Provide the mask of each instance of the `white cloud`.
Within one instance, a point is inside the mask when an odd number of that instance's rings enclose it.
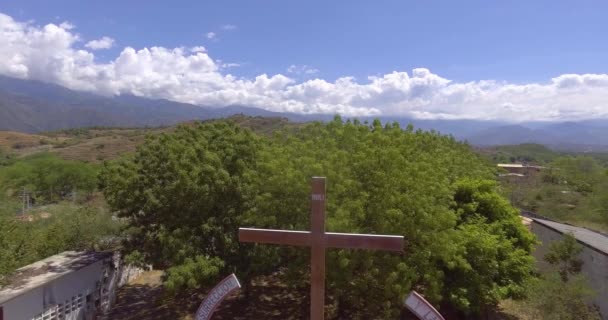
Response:
[[[236,30],[238,26],[230,24],[226,24],[221,27],[222,30],[226,30],[228,31],[232,30]]]
[[[203,52],[203,53],[207,52],[206,48],[203,46],[193,46],[195,47],[191,47],[190,50],[193,53]]]
[[[25,79],[35,79],[55,83],[76,90],[82,90],[107,95],[131,94],[217,107],[238,104],[278,111],[305,113],[340,113],[353,116],[382,114],[411,116],[419,118],[533,120],[572,120],[588,118],[608,117],[608,74],[563,74],[543,82],[518,84],[488,80],[465,82],[453,81],[421,67],[410,72],[398,71],[362,80],[344,76],[332,82],[319,78],[299,81],[281,74],[271,75],[263,74],[253,78],[243,78],[224,73],[230,65],[211,58],[203,47],[181,48],[154,47],[137,49],[126,46],[115,59],[103,63],[97,62],[93,51],[78,49],[79,39],[71,24],[37,26],[29,22],[20,22],[0,13],[0,74]],[[302,73],[315,68],[295,66],[289,74]]]
[[[318,69],[310,67],[306,65],[293,65],[293,64],[288,67],[286,71],[289,73],[297,75],[303,75],[301,74],[308,75],[312,75],[318,73],[319,71]]]
[[[217,35],[215,32],[208,32],[206,35],[207,38],[212,40],[215,39],[216,39]]]
[[[222,63],[220,64],[221,68],[233,68],[241,66],[241,64],[239,63]]]
[[[62,22],[59,26],[61,26],[59,27],[66,30],[70,30],[76,27],[72,24],[66,21]]]
[[[112,47],[114,43],[114,39],[113,39],[109,37],[105,36],[100,39],[90,41],[85,44],[85,47],[89,48],[93,50],[106,49],[108,49]]]

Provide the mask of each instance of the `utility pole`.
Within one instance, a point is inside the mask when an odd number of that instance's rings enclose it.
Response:
[[[26,187],[23,187],[22,192],[22,196],[21,194],[22,200],[22,215],[25,215],[26,211],[27,210],[31,208],[30,198],[30,194],[27,190]]]

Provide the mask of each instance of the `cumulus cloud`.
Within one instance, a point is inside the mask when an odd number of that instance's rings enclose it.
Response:
[[[58,84],[76,90],[82,90],[107,95],[131,94],[153,98],[163,98],[183,102],[216,107],[238,104],[278,111],[305,113],[339,113],[350,116],[377,115],[397,115],[433,119],[465,119],[544,120],[571,120],[600,117],[608,117],[608,74],[563,74],[543,82],[518,84],[489,80],[465,82],[453,81],[424,68],[418,68],[411,71],[397,71],[361,80],[346,76],[332,81],[316,78],[300,81],[282,74],[262,74],[252,78],[237,77],[225,72],[231,65],[212,59],[204,47],[176,48],[152,47],[138,49],[126,46],[113,60],[102,63],[96,60],[93,51],[79,49],[80,40],[70,23],[39,25],[17,21],[8,15],[0,14],[0,74],[25,79],[35,79]],[[286,74],[305,73],[313,68],[294,65]]]
[[[230,24],[226,24],[221,27],[221,29],[229,31],[232,30],[236,30],[238,26]]]
[[[90,41],[85,44],[85,47],[89,48],[93,50],[106,49],[108,49],[112,47],[114,43],[114,39],[113,39],[109,37],[105,36],[100,39]],[[68,30],[70,29],[65,29]]]
[[[217,35],[215,32],[208,32],[206,35],[207,38],[212,40],[215,39],[216,39]]]

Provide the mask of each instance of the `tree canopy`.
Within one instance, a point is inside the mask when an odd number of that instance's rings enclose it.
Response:
[[[34,198],[42,199],[46,201],[58,200],[74,191],[80,191],[86,193],[90,193],[96,190],[98,169],[93,165],[81,162],[64,160],[53,154],[45,153],[40,153],[22,159],[0,169],[0,181],[4,184],[2,189],[11,188],[17,189],[26,187],[28,191],[33,192]]]
[[[253,276],[284,270],[285,281],[294,286],[307,285],[309,252],[304,249],[239,243],[237,237],[238,226],[309,230],[309,181],[312,176],[327,176],[327,231],[336,232],[375,233],[403,235],[407,241],[403,255],[383,252],[329,249],[327,255],[327,290],[338,306],[340,315],[356,318],[373,316],[393,317],[400,311],[402,298],[412,289],[423,292],[432,302],[446,304],[465,313],[477,314],[496,304],[500,298],[520,295],[533,267],[530,251],[535,239],[521,224],[517,212],[498,193],[494,178],[494,168],[472,152],[469,146],[435,132],[414,131],[411,125],[403,130],[396,123],[383,125],[377,120],[370,124],[337,118],[327,124],[315,123],[263,137],[225,121],[183,126],[172,133],[149,137],[133,157],[106,164],[100,176],[101,186],[110,206],[129,222],[127,249],[134,258],[168,269],[167,284],[172,290],[203,286],[230,272],[235,272],[247,282]]]

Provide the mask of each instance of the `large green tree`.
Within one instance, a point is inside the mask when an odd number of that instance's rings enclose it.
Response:
[[[328,291],[338,302],[341,317],[368,317],[372,314],[390,318],[394,317],[405,294],[415,287],[434,302],[446,302],[466,313],[480,313],[503,297],[520,293],[524,282],[532,269],[532,259],[529,254],[534,239],[522,225],[517,212],[497,192],[492,169],[465,145],[450,137],[433,132],[413,131],[411,127],[402,130],[396,123],[382,126],[378,120],[369,125],[353,122],[344,122],[338,118],[327,124],[311,124],[294,133],[287,132],[273,136],[258,170],[264,183],[259,186],[258,210],[265,214],[254,226],[309,229],[308,186],[310,176],[320,175],[328,177],[327,230],[339,232],[376,233],[404,235],[406,242],[405,255],[379,252],[348,250],[328,250]],[[308,256],[295,248],[285,256],[289,270],[300,275],[305,284]]]
[[[238,272],[241,277],[246,277],[255,266],[254,251],[244,247],[237,241],[237,231],[243,216],[254,207],[255,191],[252,173],[256,168],[261,146],[258,138],[249,131],[227,123],[217,123],[208,125],[182,126],[173,133],[149,137],[132,158],[105,165],[101,175],[101,185],[109,205],[117,211],[120,217],[127,218],[129,222],[127,249],[132,251],[131,256],[163,268],[169,268],[167,284],[170,289],[178,290],[188,287],[196,287],[214,280],[220,271]]]
[[[222,122],[181,127],[174,133],[149,138],[133,158],[107,165],[102,172],[101,184],[110,205],[129,221],[131,234],[128,245],[136,257],[169,269],[167,283],[174,289],[205,285],[219,274],[234,270],[246,277],[282,269],[289,284],[307,285],[309,252],[303,249],[238,243],[236,233],[238,226],[248,226],[302,230],[309,230],[309,181],[312,176],[327,176],[327,230],[337,232],[378,233],[403,235],[406,240],[405,252],[401,254],[356,250],[328,250],[327,291],[338,307],[338,316],[354,318],[394,318],[401,308],[401,300],[412,288],[421,291],[433,302],[447,304],[465,313],[479,314],[503,297],[519,294],[532,269],[531,249],[534,239],[520,222],[517,212],[497,192],[493,168],[473,153],[469,146],[436,132],[414,131],[411,126],[404,130],[396,124],[383,125],[377,120],[370,124],[336,119],[326,124],[314,123],[265,137],[259,137],[230,123]]]

